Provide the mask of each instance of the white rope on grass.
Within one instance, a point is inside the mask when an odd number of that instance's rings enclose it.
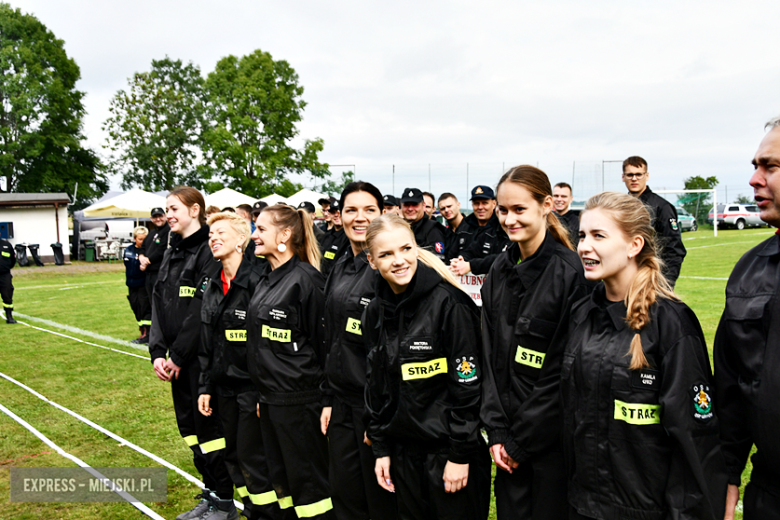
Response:
[[[35,428],[1,404],[0,405],[0,410],[12,419],[25,428],[60,455],[70,460],[95,477],[104,481],[109,481],[113,484],[111,490],[147,516],[155,520],[165,520],[164,518],[139,501],[134,497],[126,492],[121,490],[115,483],[77,457],[66,452]]]
[[[111,351],[142,359],[149,362],[149,356],[143,356],[136,354],[116,349],[93,343],[60,333],[37,327],[21,321],[17,322],[21,324],[34,329],[69,339],[92,346]]]
[[[89,285],[113,284],[122,282],[123,283],[126,281],[122,279],[114,280],[98,282],[87,282],[75,284],[57,284],[45,285],[20,287],[16,287],[15,291],[25,290],[40,289],[59,287],[70,287],[74,288]]]
[[[146,351],[147,347],[137,345],[124,340],[122,340],[105,335],[92,332],[68,325],[62,324],[49,320],[27,315],[21,313],[15,312],[15,316],[21,317],[33,321],[74,333],[112,343],[118,344],[132,348]]]

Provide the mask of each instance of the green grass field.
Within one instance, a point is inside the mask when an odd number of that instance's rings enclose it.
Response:
[[[0,320],[0,371],[65,407],[153,453],[197,477],[189,450],[177,431],[168,385],[155,378],[149,360],[131,357],[25,326],[7,326]],[[53,322],[47,324],[19,316],[20,322],[120,350],[145,355],[145,351],[78,332],[72,328],[125,341],[135,338],[138,332],[127,301],[122,264],[86,264],[81,262],[68,267],[18,268],[14,271],[16,313]],[[773,230],[721,231],[716,239],[709,230],[683,234],[688,252],[677,287],[678,294],[695,311],[700,320],[710,349],[724,303],[724,288],[731,269],[744,252],[770,236]],[[81,504],[10,503],[10,467],[57,467],[74,465],[4,414],[0,412],[0,519],[105,519],[144,518],[143,514],[126,503]],[[93,466],[158,466],[154,461],[113,440],[6,380],[0,378],[0,403],[36,428],[64,450]],[[162,517],[171,518],[192,506],[197,487],[175,473],[168,470],[168,502],[147,504]],[[68,331],[54,324],[72,327]]]

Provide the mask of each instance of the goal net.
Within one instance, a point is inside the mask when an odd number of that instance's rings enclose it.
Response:
[[[703,224],[708,224],[707,219],[711,208],[717,207],[717,193],[715,189],[696,189],[692,190],[654,190],[654,192],[662,196],[677,208],[678,216],[678,225],[682,232],[695,230]],[[718,230],[717,218],[713,218],[713,234],[717,238]]]

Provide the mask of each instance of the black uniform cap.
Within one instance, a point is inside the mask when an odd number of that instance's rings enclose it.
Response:
[[[408,203],[414,203],[418,204],[424,202],[422,191],[416,188],[406,188],[403,193],[400,201],[401,204]]]

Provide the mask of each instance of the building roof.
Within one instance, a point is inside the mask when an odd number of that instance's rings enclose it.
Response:
[[[67,205],[71,202],[67,193],[0,193],[0,206],[17,206],[42,205],[53,206],[55,203]]]

